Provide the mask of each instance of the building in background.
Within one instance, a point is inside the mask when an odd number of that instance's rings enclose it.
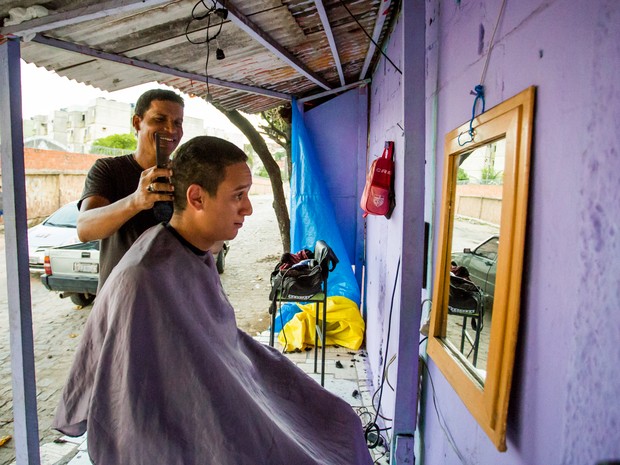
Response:
[[[37,115],[23,121],[25,146],[32,148],[63,150],[75,153],[92,153],[93,143],[98,139],[117,134],[133,134],[132,119],[135,105],[99,97],[86,106],[75,106],[56,110],[50,115]],[[212,135],[226,139],[243,149],[248,140],[240,131],[231,131],[223,129],[210,127],[202,119],[189,116],[184,117],[184,135],[182,142],[201,135]]]
[[[89,106],[85,112],[70,112],[70,119],[67,125],[68,141],[68,145],[73,147],[73,151],[86,153],[92,146],[95,140],[116,134],[124,134],[133,133],[132,120],[134,105],[107,99],[100,97],[95,100],[94,105]],[[84,150],[76,150],[82,142]]]

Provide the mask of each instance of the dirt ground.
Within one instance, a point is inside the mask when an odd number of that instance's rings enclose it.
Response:
[[[254,336],[269,327],[268,306],[269,276],[283,251],[270,195],[255,195],[250,198],[255,212],[246,221],[237,238],[230,242],[230,249],[226,259],[225,273],[221,275],[223,286],[236,312],[238,327]],[[40,438],[40,444],[48,443],[60,436],[50,425],[85,322],[92,307],[80,308],[72,304],[69,299],[61,299],[43,287],[38,276],[30,276],[37,390],[37,404]],[[13,435],[13,423],[8,313],[5,258],[4,235],[0,234],[0,317],[0,438]],[[14,461],[14,440],[9,440],[0,450],[0,465],[8,465]]]
[[[271,273],[283,252],[276,218],[272,205],[272,196],[251,196],[254,211],[253,215],[247,218],[236,239],[230,242],[230,249],[226,258],[226,266],[225,271],[221,276],[223,286],[236,312],[237,323],[240,328],[253,336],[269,328],[269,317],[268,313],[269,303],[268,297],[270,288],[269,279]]]

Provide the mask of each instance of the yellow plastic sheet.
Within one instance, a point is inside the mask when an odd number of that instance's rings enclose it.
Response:
[[[326,328],[326,345],[336,345],[356,350],[361,347],[364,335],[365,323],[355,302],[345,297],[339,296],[327,297]],[[302,311],[294,316],[279,333],[278,340],[286,352],[298,349],[302,349],[307,346],[314,346],[315,332],[315,315],[317,307],[316,302],[303,305],[298,304]],[[318,304],[319,312],[319,325],[321,325],[323,303]]]

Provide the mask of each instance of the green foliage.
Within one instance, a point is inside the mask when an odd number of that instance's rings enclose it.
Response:
[[[291,129],[290,120],[290,107],[286,106],[282,106],[261,112],[261,118],[265,124],[259,124],[259,127],[263,134],[282,147],[286,152],[290,152],[290,133]]]
[[[460,181],[467,181],[469,180],[469,176],[463,168],[458,168],[457,176],[457,180]]]
[[[264,166],[261,166],[256,174],[260,177],[269,178],[269,175],[267,171]]]
[[[501,183],[503,176],[503,171],[496,171],[492,166],[487,166],[483,168],[481,174],[483,184],[497,184]]]
[[[93,142],[93,152],[96,153],[98,147],[114,148],[118,149],[129,150],[135,150],[137,146],[137,140],[133,134],[115,134],[102,138],[98,139]]]

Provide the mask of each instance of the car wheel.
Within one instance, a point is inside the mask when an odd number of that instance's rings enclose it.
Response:
[[[223,274],[225,266],[226,249],[222,248],[218,254],[217,253],[216,264],[217,270],[219,274]]]
[[[71,301],[76,305],[84,307],[89,305],[94,301],[95,297],[95,295],[89,294],[79,293],[81,294],[72,294],[69,296]]]

